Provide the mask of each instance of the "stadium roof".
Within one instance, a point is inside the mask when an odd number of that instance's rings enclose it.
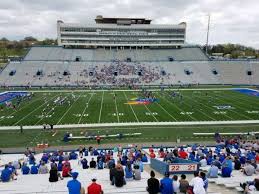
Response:
[[[95,20],[97,24],[120,24],[124,25],[139,24],[150,24],[152,20],[143,18],[104,18],[104,17],[100,15],[98,16],[97,16]]]

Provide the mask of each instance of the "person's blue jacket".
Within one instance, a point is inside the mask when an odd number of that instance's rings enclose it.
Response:
[[[45,165],[46,164],[48,163],[48,159],[49,159],[47,155],[45,154],[44,154],[41,159],[43,162],[44,160]]]
[[[231,177],[232,169],[226,166],[227,167],[222,167],[222,177]]]
[[[21,170],[23,175],[29,174],[30,170],[31,169],[27,166],[22,166]]]
[[[31,167],[31,174],[38,174],[38,167],[34,165],[32,166]]]
[[[146,155],[144,155],[143,157],[142,155],[142,160],[140,161],[144,162],[148,162],[148,159]]]
[[[95,156],[98,156],[99,154],[98,150],[95,149],[93,152],[94,157]]]
[[[62,170],[63,165],[62,162],[59,162],[57,166],[59,172],[63,171]]]
[[[71,152],[70,154],[70,158],[68,159],[72,160],[76,160],[78,156],[75,152]]]
[[[161,180],[160,181],[160,186],[161,194],[171,194],[175,191],[173,191],[173,187],[172,183],[173,183],[172,179],[168,178],[170,177],[166,177]]]
[[[8,168],[5,168],[1,173],[1,178],[2,182],[8,182],[11,178],[12,171]]]
[[[103,169],[103,161],[101,160],[100,159],[97,165],[98,170],[99,169]]]
[[[83,170],[84,169],[88,169],[89,168],[88,163],[88,161],[86,160],[82,160],[81,162]]]
[[[133,178],[133,174],[132,169],[130,171],[128,167],[126,167],[125,170],[125,178],[129,178],[127,179]]]

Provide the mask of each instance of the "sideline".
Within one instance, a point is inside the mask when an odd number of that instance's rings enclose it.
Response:
[[[232,121],[234,120],[230,121],[200,121],[170,122],[139,122],[119,123],[102,123],[82,124],[75,124],[59,125],[55,125],[54,128],[57,129],[82,128],[90,128],[111,127],[123,127],[144,126],[180,126],[201,125],[223,125],[244,124],[259,124],[259,120],[238,120]],[[1,125],[0,130],[19,130],[21,126],[2,126]],[[23,129],[43,129],[43,125],[38,125],[36,126],[23,126]]]

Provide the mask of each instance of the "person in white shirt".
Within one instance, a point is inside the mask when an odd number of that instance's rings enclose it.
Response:
[[[174,175],[172,179],[173,179],[173,188],[174,194],[176,194],[180,192],[180,188],[179,190],[180,184],[178,180],[178,176],[176,175]]]
[[[207,161],[205,157],[203,156],[202,155],[200,162],[201,167],[206,167],[207,165]]]
[[[206,192],[204,188],[204,183],[203,179],[199,177],[199,172],[194,172],[194,178],[190,181],[189,185],[193,187],[193,193],[196,194],[206,194]]]

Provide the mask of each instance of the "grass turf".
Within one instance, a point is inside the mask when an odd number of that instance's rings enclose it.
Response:
[[[259,120],[259,98],[254,96],[250,96],[230,90],[210,90],[206,91],[200,90],[184,90],[180,91],[183,96],[182,102],[177,96],[174,100],[171,96],[171,91],[157,91],[152,93],[160,100],[149,105],[131,105],[125,104],[130,98],[141,97],[141,93],[137,91],[74,91],[62,92],[57,90],[53,92],[42,91],[40,92],[34,92],[34,96],[30,101],[24,100],[16,110],[5,107],[0,113],[0,126],[22,125],[63,124],[99,123],[136,122],[140,122],[139,127],[109,127],[93,129],[60,129],[55,136],[52,136],[54,132],[50,131],[30,130],[26,130],[21,134],[19,130],[10,131],[6,130],[0,131],[0,147],[15,147],[36,146],[37,143],[48,143],[53,146],[60,145],[68,145],[62,141],[65,132],[72,132],[74,136],[81,135],[90,130],[96,134],[111,134],[140,132],[142,135],[138,137],[130,137],[121,139],[113,138],[101,141],[106,144],[120,142],[126,143],[141,142],[176,142],[177,137],[186,142],[195,142],[212,141],[214,137],[194,137],[193,132],[240,132],[259,131],[259,125],[242,125],[224,126],[220,125],[210,126],[163,126],[141,127],[141,122],[188,121],[211,121],[234,120]],[[69,142],[69,144],[94,144],[94,140],[77,140]],[[53,102],[59,97],[66,98],[64,105],[58,105]],[[220,110],[215,107],[223,105],[228,105],[233,108]],[[116,94],[116,98],[114,100],[114,94]],[[67,102],[70,101],[70,106]]]
[[[131,105],[125,104],[129,99],[141,97],[141,93],[136,91],[98,91],[72,92],[62,92],[58,91],[54,92],[34,92],[35,96],[29,101],[23,101],[16,110],[6,107],[0,111],[0,126],[18,126],[22,125],[63,124],[103,123],[146,122],[189,121],[207,121],[240,120],[255,120],[259,119],[259,97],[251,96],[229,90],[204,91],[200,90],[194,91],[182,90],[183,101],[178,97],[172,99],[170,90],[162,92],[158,91],[152,93],[160,100],[149,105]],[[53,102],[59,97],[66,98],[63,105],[59,105]],[[217,106],[230,106],[230,109],[217,109]],[[114,100],[114,94],[116,94],[116,98]]]
[[[105,135],[108,134],[133,133],[135,132],[142,133],[142,135],[137,137],[126,137],[121,139],[117,138],[108,138],[102,140],[102,144],[121,143],[131,143],[166,142],[170,142],[175,143],[178,137],[183,142],[197,142],[202,144],[203,142],[207,141],[213,142],[214,140],[213,136],[193,136],[193,133],[198,132],[207,132],[211,133],[220,132],[244,132],[259,131],[259,125],[251,125],[211,126],[188,126],[163,126],[145,127],[141,127],[129,128],[131,127],[121,128],[117,127],[92,129],[59,129],[53,137],[54,131],[30,130],[25,130],[21,134],[19,130],[10,131],[6,130],[4,131],[0,131],[0,148],[17,147],[35,147],[39,143],[47,143],[51,146],[78,145],[96,144],[96,140],[74,140],[67,143],[63,142],[64,133],[68,132],[73,134],[73,136],[81,136],[87,132],[93,134]]]

